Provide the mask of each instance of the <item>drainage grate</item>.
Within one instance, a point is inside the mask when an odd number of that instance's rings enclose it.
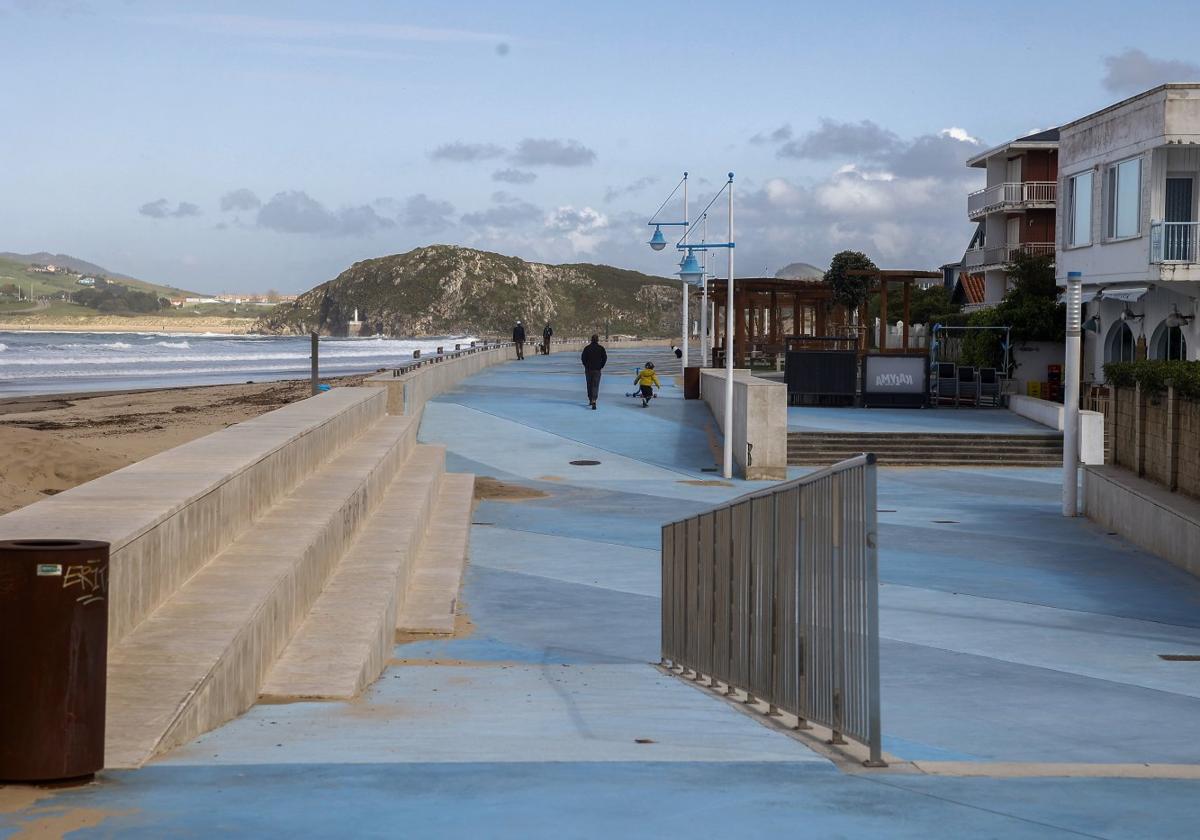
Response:
[[[940,519],[930,521],[935,524],[961,524],[960,522],[955,520]]]
[[[708,468],[701,468],[701,472],[710,473],[715,473],[719,471],[717,467],[710,467]]]
[[[1200,661],[1200,655],[1190,654],[1158,654],[1159,658],[1166,661]]]
[[[573,460],[569,462],[571,465],[580,466],[593,466],[598,465],[602,462],[595,460]]]

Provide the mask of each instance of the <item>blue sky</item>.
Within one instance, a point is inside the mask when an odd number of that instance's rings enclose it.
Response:
[[[982,177],[960,163],[978,150],[1088,113],[1160,81],[1200,81],[1192,50],[1200,31],[1192,3],[1155,2],[1153,14],[1117,2],[1011,2],[994,11],[963,2],[695,3],[660,7],[634,2],[107,2],[99,0],[0,0],[0,69],[8,120],[0,139],[0,250],[66,252],[132,275],[202,290],[303,289],[330,278],[356,260],[446,241],[552,262],[599,261],[665,275],[675,268],[671,255],[646,249],[645,220],[688,168],[694,202],[706,200],[728,171],[735,171],[738,274],[772,273],[788,261],[823,263],[839,248],[860,248],[888,267],[932,267],[960,256],[970,234],[964,198]]]

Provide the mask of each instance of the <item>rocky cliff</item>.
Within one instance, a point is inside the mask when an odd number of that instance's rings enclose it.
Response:
[[[355,334],[407,336],[460,334],[507,335],[516,319],[524,321],[532,340],[549,320],[559,336],[583,336],[595,332],[619,334],[659,337],[677,333],[681,296],[679,282],[602,265],[551,265],[527,262],[518,258],[454,246],[436,245],[356,263],[337,277],[306,292],[293,303],[282,304],[256,322],[255,331],[274,334],[295,334],[315,331],[328,335],[348,335],[356,307],[363,326]]]

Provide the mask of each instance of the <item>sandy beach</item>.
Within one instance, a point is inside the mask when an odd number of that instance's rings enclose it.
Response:
[[[21,397],[0,401],[0,509],[0,515],[73,487],[154,454],[309,396],[309,380],[289,380],[254,384],[207,386],[137,391]],[[364,374],[327,380],[336,387],[361,384]]]

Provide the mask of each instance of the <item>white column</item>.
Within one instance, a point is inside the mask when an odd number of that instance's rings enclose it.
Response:
[[[728,256],[727,281],[727,321],[725,347],[726,360],[726,373],[724,411],[724,429],[723,474],[726,479],[733,478],[733,455],[732,451],[734,384],[733,378],[734,362],[734,261],[733,218],[733,172],[729,174],[728,191],[728,234],[726,243]]]
[[[1081,288],[1082,278],[1080,272],[1069,272],[1066,301],[1066,339],[1064,396],[1063,475],[1063,489],[1062,500],[1064,517],[1078,516],[1078,501],[1077,497],[1079,450],[1079,392],[1081,357]]]
[[[701,367],[706,367],[709,362],[709,353],[711,342],[708,333],[708,316],[709,306],[707,288],[708,266],[708,250],[704,250],[703,255],[703,265],[704,273],[702,277],[701,290],[700,333]],[[707,212],[703,216],[703,242],[707,242]]]

